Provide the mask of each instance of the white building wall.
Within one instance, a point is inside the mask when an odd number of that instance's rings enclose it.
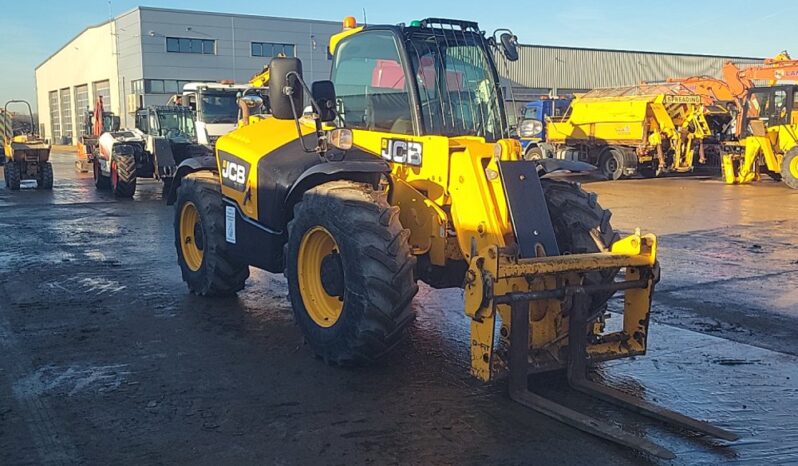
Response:
[[[40,122],[44,127],[44,137],[53,140],[50,115],[51,115],[49,93],[69,88],[69,111],[59,108],[58,115],[69,114],[71,122],[73,142],[80,131],[82,109],[75,109],[76,88],[83,85],[88,85],[90,106],[93,106],[94,98],[93,91],[95,82],[109,81],[111,96],[118,94],[116,58],[114,52],[115,48],[114,27],[113,21],[97,26],[89,27],[35,69],[38,113],[40,117]],[[119,101],[112,98],[111,105],[112,111],[119,112]],[[62,129],[67,125],[61,124]]]
[[[194,81],[212,81],[231,80],[241,83],[247,82],[252,75],[261,71],[271,58],[251,56],[251,42],[281,43],[294,45],[295,55],[302,60],[305,78],[308,82],[329,78],[331,62],[327,54],[327,46],[332,35],[341,31],[340,22],[200,12],[140,7],[141,57],[144,79]],[[216,53],[212,55],[168,52],[166,44],[167,37],[215,40]],[[170,94],[144,93],[144,105],[157,105],[166,103]],[[131,76],[126,82],[136,79]]]

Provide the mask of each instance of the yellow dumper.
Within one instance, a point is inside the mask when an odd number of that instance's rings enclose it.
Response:
[[[594,90],[576,97],[567,112],[561,118],[550,118],[546,126],[547,140],[545,153],[556,158],[577,160],[595,164],[607,178],[613,180],[636,173],[650,178],[666,171],[687,172],[692,170],[695,151],[703,161],[703,139],[712,134],[705,117],[701,98],[679,84],[658,84]]]

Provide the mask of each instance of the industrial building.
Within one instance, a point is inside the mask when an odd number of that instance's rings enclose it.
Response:
[[[301,58],[307,81],[328,79],[331,63],[327,48],[330,36],[340,30],[341,22],[188,11],[145,7],[138,7],[101,24],[87,28],[36,68],[36,87],[41,134],[53,141],[76,140],[81,131],[81,116],[101,94],[107,110],[121,116],[123,125],[132,126],[134,112],[140,105],[163,104],[187,82],[230,80],[245,82],[279,53]],[[601,87],[632,85],[645,81],[660,81],[669,77],[703,75],[719,77],[722,64],[729,60],[742,65],[762,62],[762,58],[677,54],[532,45],[520,46],[519,61],[498,65],[508,91],[506,97],[522,102],[543,94],[566,94]],[[525,41],[525,31],[516,31],[521,42]]]
[[[244,83],[279,53],[299,57],[303,61],[305,77],[310,80],[328,79],[331,58],[326,51],[330,36],[341,29],[341,22],[185,11],[159,8],[137,7],[104,23],[87,28],[53,54],[36,68],[36,91],[41,134],[53,141],[76,140],[81,131],[81,116],[101,94],[107,111],[120,115],[123,126],[133,126],[133,114],[139,106],[164,104],[188,82],[232,80]]]

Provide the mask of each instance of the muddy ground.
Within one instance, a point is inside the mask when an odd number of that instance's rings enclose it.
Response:
[[[255,271],[238,299],[202,299],[189,295],[179,276],[173,244],[172,209],[163,205],[158,184],[142,182],[134,201],[120,201],[95,191],[89,175],[74,174],[71,153],[58,153],[56,158],[56,181],[53,193],[28,189],[15,193],[0,189],[0,464],[641,464],[657,462],[537,415],[509,401],[504,380],[484,385],[468,377],[467,318],[463,316],[461,292],[422,289],[414,304],[418,317],[405,344],[380,366],[354,370],[328,367],[313,357],[292,320],[283,277]],[[705,440],[648,422],[570,392],[558,378],[538,380],[542,393],[602,418],[610,418],[673,449],[679,456],[672,464],[798,464],[798,193],[771,181],[749,186],[725,186],[716,178],[696,177],[590,183],[602,203],[614,211],[614,226],[627,232],[638,226],[659,234],[663,279],[657,290],[649,356],[603,365],[597,374],[609,384],[740,433],[743,438],[733,443]]]

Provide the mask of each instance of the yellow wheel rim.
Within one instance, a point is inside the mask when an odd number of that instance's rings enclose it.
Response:
[[[200,217],[197,207],[191,202],[186,202],[181,209],[180,220],[180,227],[181,249],[184,260],[189,269],[195,272],[199,270],[202,264],[204,255],[204,246],[205,240],[200,221]]]
[[[793,178],[798,179],[798,156],[792,158],[790,162],[789,171]]]
[[[298,282],[300,291],[304,306],[308,314],[315,323],[321,327],[327,328],[333,326],[338,320],[343,309],[343,297],[333,296],[326,291],[322,281],[322,265],[325,257],[339,252],[338,244],[328,230],[320,226],[315,226],[304,234],[301,241],[297,260]]]

